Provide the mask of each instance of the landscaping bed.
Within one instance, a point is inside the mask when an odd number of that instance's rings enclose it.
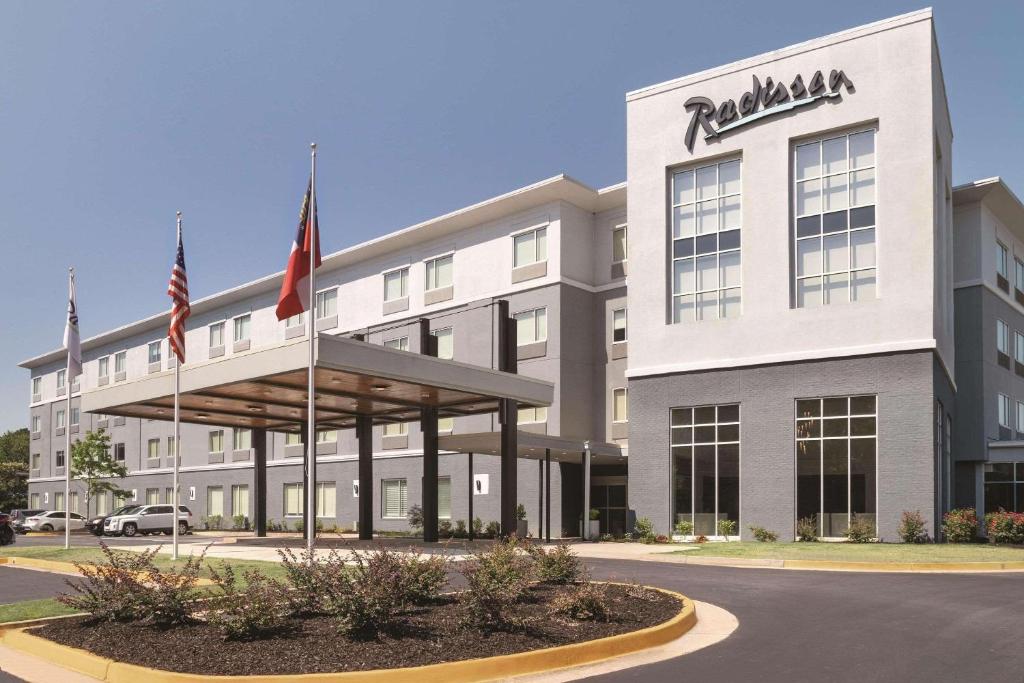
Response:
[[[177,672],[211,675],[290,674],[350,671],[406,667],[509,654],[569,644],[625,633],[667,621],[680,612],[682,606],[676,597],[648,589],[643,601],[627,595],[628,586],[609,585],[604,589],[608,615],[607,621],[570,619],[551,616],[552,598],[569,587],[538,585],[530,589],[527,599],[516,605],[509,617],[523,620],[524,626],[487,632],[463,627],[458,601],[452,596],[441,597],[434,604],[410,609],[394,626],[370,639],[347,639],[339,636],[336,620],[329,617],[292,618],[289,628],[271,637],[249,641],[225,641],[218,630],[209,624],[199,623],[165,629],[128,623],[105,622],[95,623],[86,617],[58,621],[32,632],[36,635],[118,661]]]

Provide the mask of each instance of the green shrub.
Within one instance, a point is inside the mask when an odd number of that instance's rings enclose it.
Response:
[[[424,520],[422,508],[420,505],[416,504],[409,507],[407,515],[408,525],[415,531],[422,531],[424,524]]]
[[[640,540],[645,543],[650,543],[654,541],[655,535],[653,527],[653,524],[649,518],[645,517],[641,517],[636,520],[635,525],[635,532]]]
[[[477,517],[472,520],[472,527],[475,538],[482,536],[484,526],[481,518]]]
[[[1024,513],[1007,512],[1001,508],[999,512],[985,514],[985,524],[989,542],[997,544],[1024,544]]]
[[[943,536],[948,542],[959,543],[971,542],[976,538],[978,527],[978,520],[974,508],[961,508],[952,510],[943,516],[942,528]]]
[[[288,629],[291,597],[285,585],[267,577],[257,569],[244,572],[246,588],[240,589],[234,569],[228,564],[223,562],[220,571],[211,565],[210,574],[218,591],[213,600],[213,608],[207,614],[207,621],[220,630],[226,640],[252,640],[278,634]]]
[[[926,523],[919,510],[911,512],[906,510],[901,513],[901,520],[898,529],[899,536],[904,543],[926,543],[929,539],[927,532]]]
[[[527,512],[524,503],[517,503],[515,510],[515,517],[517,521],[527,520]]]
[[[719,536],[735,536],[737,529],[737,523],[735,520],[727,519],[719,519],[717,523],[717,531]]]
[[[818,540],[818,536],[817,521],[815,517],[806,517],[798,520],[796,530],[797,540],[803,542],[813,542]]]
[[[851,518],[848,526],[843,535],[851,542],[856,543],[868,543],[873,541],[875,534],[874,524],[872,520],[863,516],[854,514]]]
[[[436,601],[447,584],[447,578],[448,560],[444,556],[432,555],[420,558],[416,553],[414,549],[410,548],[403,561],[404,582],[402,586],[404,593],[404,601],[419,605]]]
[[[467,537],[467,526],[465,520],[459,520],[456,521],[453,534],[454,534],[455,538],[463,538]]]
[[[751,525],[749,528],[756,541],[761,542],[776,542],[778,539],[778,534],[775,532],[767,529],[763,527]]]
[[[692,521],[683,519],[676,522],[674,529],[676,534],[684,536],[692,536],[694,529],[694,525]]]
[[[600,518],[600,510],[591,508],[589,512],[589,521],[598,521]]]
[[[239,514],[232,517],[232,530],[249,530],[249,521],[248,517],[243,514]]]
[[[221,529],[223,521],[223,517],[220,515],[212,515],[201,519],[206,530],[217,530]]]
[[[453,534],[453,528],[452,524],[450,520],[441,520],[438,524],[438,536],[445,538],[450,538]]]
[[[106,561],[75,565],[82,577],[65,581],[75,594],[61,594],[56,598],[59,602],[74,609],[88,613],[95,621],[114,622],[142,621],[145,615],[145,599],[148,589],[144,580],[144,572],[151,565],[157,549],[146,550],[140,553],[112,551],[104,542],[99,542]]]
[[[655,599],[655,593],[649,589],[635,581],[630,581],[627,585],[625,591],[627,597],[635,601],[650,601]]]
[[[318,557],[315,547],[305,548],[297,555],[291,548],[283,548],[278,550],[287,583],[293,589],[289,595],[289,606],[292,614],[325,614],[330,612],[333,598],[338,593],[348,590],[349,586],[348,570],[344,558],[333,548]]]
[[[551,610],[554,614],[568,617],[577,621],[606,621],[608,617],[608,609],[606,597],[606,587],[602,584],[597,584],[590,581],[585,581],[561,591],[552,599]]]
[[[535,562],[535,571],[537,580],[545,583],[556,584],[568,584],[579,580],[582,574],[582,567],[578,557],[570,546],[560,544],[550,550],[534,545],[525,546],[527,551]]]
[[[611,542],[615,540],[615,538],[612,534],[608,533],[600,534],[599,540],[603,542]]]
[[[521,625],[510,612],[511,608],[526,596],[533,573],[533,564],[528,557],[520,554],[515,539],[498,541],[490,549],[475,554],[461,564],[460,570],[468,586],[458,595],[464,613],[463,620],[465,625],[488,630],[512,627]]]
[[[495,521],[491,521],[486,524],[482,536],[489,538],[495,538],[501,535],[501,527],[499,522]]]
[[[348,637],[373,638],[391,628],[400,612],[411,602],[409,590],[408,576],[402,555],[386,548],[379,548],[367,553],[351,552],[350,557],[354,566],[345,574],[346,590],[330,595],[329,612],[338,618],[339,631]]]

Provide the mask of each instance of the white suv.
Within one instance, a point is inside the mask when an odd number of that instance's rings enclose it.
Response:
[[[138,532],[144,535],[164,533],[170,536],[173,532],[173,506],[168,504],[160,505],[146,505],[133,509],[127,514],[109,517],[104,520],[103,532],[107,535],[122,535],[128,537],[134,537]],[[186,534],[192,526],[192,514],[186,506],[179,506],[178,521],[179,534]]]

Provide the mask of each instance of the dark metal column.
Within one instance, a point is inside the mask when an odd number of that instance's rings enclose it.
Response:
[[[473,454],[471,451],[468,455],[468,519],[468,537],[471,542],[475,537],[473,521],[474,519],[474,506],[475,486],[474,477]]]
[[[581,505],[583,508],[581,517],[580,532],[580,536],[582,540],[586,540],[586,535],[587,523],[589,520],[589,512],[586,508],[587,490],[587,478],[586,474],[587,458],[585,450],[581,455],[581,470],[580,474],[581,478],[580,482],[581,490]]]
[[[537,539],[543,538],[544,514],[544,461],[538,458],[538,516]]]
[[[254,500],[254,506],[253,511],[255,532],[257,537],[265,537],[267,533],[266,494],[267,440],[267,430],[255,427],[252,431],[252,441],[254,457],[254,480],[253,484]]]
[[[550,449],[545,449],[545,458],[544,462],[545,466],[545,496],[546,500],[545,511],[545,522],[546,532],[545,539],[549,544],[551,540],[551,472]]]
[[[438,538],[438,413],[437,407],[426,407],[421,409],[421,426],[423,445],[423,470],[422,489],[423,535],[425,542],[436,542]],[[419,320],[420,332],[420,351],[422,355],[436,356],[436,338],[431,334],[429,320],[424,318]]]
[[[517,500],[517,418],[518,412],[516,400],[501,398],[499,406],[499,417],[501,426],[500,479],[501,494],[500,504],[501,535],[507,537],[517,532],[516,510]],[[517,350],[515,321],[509,316],[509,304],[507,300],[498,301],[499,370],[512,373],[517,373]]]
[[[358,528],[360,540],[373,540],[374,486],[373,473],[372,418],[368,415],[358,415],[356,423],[356,434],[358,442],[358,473],[359,489],[358,512]]]

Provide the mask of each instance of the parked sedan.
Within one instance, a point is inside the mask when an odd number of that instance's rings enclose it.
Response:
[[[108,535],[120,535],[131,537],[139,533],[144,535],[164,533],[169,535],[173,533],[173,526],[174,509],[172,505],[143,505],[120,515],[108,517],[104,522],[104,533]],[[179,534],[186,534],[192,526],[192,515],[189,509],[182,504],[179,508],[177,519]]]
[[[97,536],[102,536],[104,533],[104,522],[109,517],[114,517],[123,514],[127,514],[141,506],[134,504],[130,504],[118,508],[109,514],[96,516],[87,520],[85,524],[85,529]]]
[[[24,523],[25,529],[30,532],[35,531],[47,532],[50,531],[63,531],[65,528],[65,519],[66,515],[70,515],[70,526],[71,530],[84,529],[85,519],[82,515],[73,512],[69,513],[62,511],[52,511],[46,512],[27,518]]]
[[[16,533],[24,534],[28,531],[24,525],[25,521],[30,517],[42,514],[47,511],[43,509],[16,509],[10,511],[10,518],[9,522]]]

